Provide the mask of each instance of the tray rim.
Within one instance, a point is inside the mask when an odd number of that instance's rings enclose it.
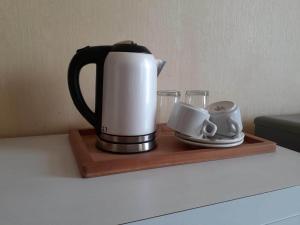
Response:
[[[136,156],[145,154],[146,153],[134,154],[131,155],[135,157],[130,157],[100,161],[95,161],[89,153],[88,148],[85,143],[83,137],[86,136],[96,135],[95,130],[93,129],[78,129],[78,130],[69,130],[69,140],[73,154],[75,158],[77,166],[82,177],[85,178],[108,175],[148,169],[159,168],[169,166],[173,166],[185,164],[199,163],[203,162],[227,159],[274,152],[276,151],[276,144],[272,141],[247,133],[245,133],[245,138],[251,138],[260,142],[259,143],[245,144],[243,148],[239,146],[228,148],[218,148],[219,156],[212,155],[216,150],[216,148],[204,148],[198,149],[196,148],[188,150],[162,154],[151,155],[151,150],[146,157],[139,159],[140,163],[135,163],[135,167],[131,168],[125,168],[121,169],[115,168],[116,170],[100,172],[92,172],[95,170],[99,170],[113,162],[121,165],[132,162],[138,158]],[[198,158],[191,159],[191,155],[197,156],[200,154],[207,157],[207,159],[201,160]],[[142,165],[150,160],[155,159],[159,161],[155,163],[152,162],[152,165]],[[182,157],[186,156],[188,159],[183,162],[179,162],[183,160],[176,160],[178,156]],[[244,153],[245,147],[252,152]],[[167,130],[166,135],[172,135]],[[236,155],[232,156],[232,150]]]

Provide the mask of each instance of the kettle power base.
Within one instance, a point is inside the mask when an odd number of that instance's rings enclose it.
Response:
[[[238,146],[230,148],[212,148],[191,146],[180,142],[174,135],[174,133],[164,126],[160,126],[156,135],[157,144],[156,148],[148,152],[132,154],[118,154],[102,151],[96,147],[97,137],[95,130],[91,129],[79,130],[73,130],[69,132],[69,141],[79,169],[80,174],[83,178],[87,178],[114,174],[162,167],[179,165],[182,164],[195,163],[216,160],[239,157],[257,154],[274,152],[276,149],[276,144],[265,139],[248,134],[245,134],[244,143]]]
[[[156,147],[156,143],[155,139],[152,140],[147,142],[139,143],[125,144],[108,142],[101,139],[102,138],[97,137],[96,147],[100,149],[108,152],[119,153],[127,154],[130,153],[140,153],[152,150],[153,149]]]
[[[156,146],[156,141],[155,137],[156,137],[155,132],[149,134],[137,136],[121,136],[113,135],[102,133],[97,138],[96,146],[101,150],[107,151],[110,152],[127,154],[130,153],[139,153],[149,151],[155,148]]]

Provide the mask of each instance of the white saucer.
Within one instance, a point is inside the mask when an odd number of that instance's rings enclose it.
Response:
[[[234,138],[217,137],[209,138],[199,138],[188,136],[178,132],[175,132],[175,136],[181,139],[185,139],[185,140],[199,143],[212,144],[231,144],[243,141],[245,136],[245,135],[242,131],[241,133],[238,137]]]
[[[178,140],[184,143],[194,146],[206,147],[223,148],[227,148],[237,146],[243,143],[244,140],[243,139],[240,141],[232,143],[225,144],[221,144],[205,143],[195,142],[178,137],[180,136],[175,136]]]

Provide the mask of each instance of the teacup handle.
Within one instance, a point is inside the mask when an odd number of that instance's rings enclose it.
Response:
[[[242,130],[242,129],[237,121],[236,121],[231,118],[229,118],[230,126],[231,124],[231,129],[235,134],[234,138],[235,137],[237,137]]]
[[[217,126],[215,124],[208,120],[205,120],[203,124],[203,128],[202,129],[203,135],[204,135],[208,137],[210,137],[214,136],[217,131]]]

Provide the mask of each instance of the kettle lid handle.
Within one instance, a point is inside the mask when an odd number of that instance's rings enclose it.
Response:
[[[115,45],[122,44],[134,44],[134,41],[130,40],[126,40],[122,41],[115,43]]]
[[[145,46],[139,45],[136,43],[130,40],[126,40],[117,43],[112,46],[111,52],[124,52],[137,53],[152,54]]]

